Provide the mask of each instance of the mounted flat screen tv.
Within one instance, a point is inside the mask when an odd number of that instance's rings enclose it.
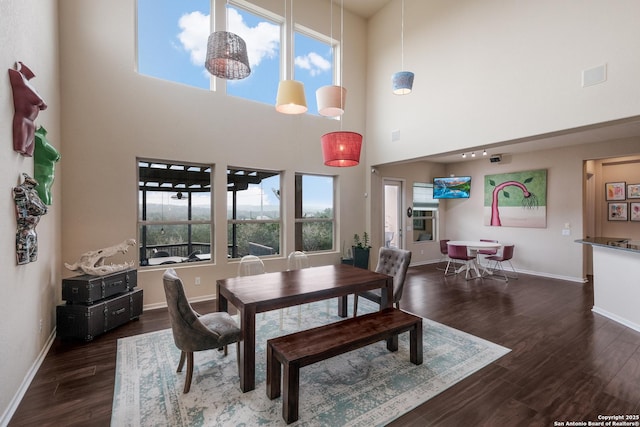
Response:
[[[433,199],[446,199],[469,198],[470,196],[471,176],[463,176],[461,177],[437,177],[433,179]]]

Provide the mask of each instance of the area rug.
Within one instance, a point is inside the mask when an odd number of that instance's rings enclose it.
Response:
[[[185,371],[176,373],[180,352],[175,346],[170,329],[125,338],[118,340],[117,363],[111,426],[275,426],[286,425],[282,417],[282,397],[270,401],[266,396],[265,375],[265,346],[268,338],[340,320],[337,314],[337,302],[333,300],[283,310],[282,327],[279,310],[256,315],[256,389],[246,393],[240,391],[235,346],[229,346],[228,357],[216,350],[196,353],[193,380],[190,392],[183,395]],[[300,419],[293,426],[366,426],[385,425],[507,353],[509,349],[427,319],[423,319],[424,361],[419,367],[410,363],[408,333],[400,334],[398,352],[389,352],[382,342],[302,368],[300,372]],[[376,310],[377,306],[364,299],[359,299],[359,314]]]

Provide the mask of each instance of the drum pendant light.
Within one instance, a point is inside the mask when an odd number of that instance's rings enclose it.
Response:
[[[394,94],[401,95],[409,94],[412,90],[414,76],[413,72],[403,70],[392,75],[392,89]],[[401,66],[404,70],[404,0],[402,0],[401,5],[402,9],[401,14]]]
[[[276,111],[286,114],[300,114],[304,113],[308,110],[306,100],[303,83],[292,79],[287,79],[280,81],[278,88],[276,100]],[[293,59],[294,53],[290,47],[291,64],[289,74],[293,76],[294,67],[294,63]],[[289,21],[287,17],[287,5],[285,0],[285,26],[289,26]],[[291,20],[293,20],[293,0],[291,0],[291,5],[290,9],[291,15]],[[291,37],[291,30],[287,29],[288,37]]]
[[[282,80],[279,84],[277,93],[276,106],[276,110],[281,113],[288,114],[300,114],[304,113],[308,110],[305,96],[303,83],[295,80]]]
[[[233,80],[246,78],[251,73],[245,42],[241,37],[233,33],[225,31],[213,32],[209,37],[207,47],[207,53],[205,65],[206,69],[214,76],[225,79]]]
[[[321,138],[321,143],[324,163],[326,166],[339,167],[348,167],[357,166],[359,162],[363,136],[361,134],[354,132],[342,130],[343,120],[344,119],[340,118],[340,131],[324,134]],[[343,46],[344,38],[343,23],[342,12],[341,14],[341,46]],[[340,108],[344,110],[344,89],[341,91]],[[343,68],[341,60],[340,73],[341,81]],[[344,1],[342,0],[342,11]],[[343,50],[341,48],[341,59]]]
[[[246,43],[241,37],[234,33],[227,31],[216,31],[209,36],[207,46],[207,51],[205,63],[205,68],[213,75],[219,78],[233,80],[243,79],[249,76],[251,72],[247,52]],[[228,19],[226,19],[226,30],[228,30]],[[228,2],[224,12],[228,14],[227,8]]]
[[[342,115],[344,112],[344,106],[346,99],[346,90],[344,87],[336,85],[329,85],[318,88],[316,92],[316,97],[318,112],[320,115],[330,117],[336,117]],[[340,70],[342,70],[343,63],[342,58],[342,42],[344,37],[343,22],[343,4],[342,2],[341,13],[341,28],[340,51],[341,58],[340,62]],[[331,1],[330,14],[331,12],[331,30],[330,37],[333,43],[333,1]]]
[[[347,131],[339,131],[325,134],[321,138],[321,142],[324,162],[325,166],[342,167],[358,166],[359,162],[363,136],[359,133]]]

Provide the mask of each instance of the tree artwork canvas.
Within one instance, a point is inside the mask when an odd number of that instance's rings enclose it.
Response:
[[[484,175],[484,225],[503,227],[513,227],[546,228],[547,169],[527,171],[490,175]]]

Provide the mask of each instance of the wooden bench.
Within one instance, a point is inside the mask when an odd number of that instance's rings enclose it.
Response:
[[[397,335],[410,330],[410,361],[418,366],[423,362],[422,330],[422,318],[394,308],[387,308],[381,311],[352,318],[268,340],[267,345],[267,368],[266,389],[267,395],[271,400],[281,395],[281,367],[284,366],[283,390],[283,418],[288,424],[298,420],[299,394],[299,372],[300,368],[386,339],[389,351],[396,351],[398,347]]]

